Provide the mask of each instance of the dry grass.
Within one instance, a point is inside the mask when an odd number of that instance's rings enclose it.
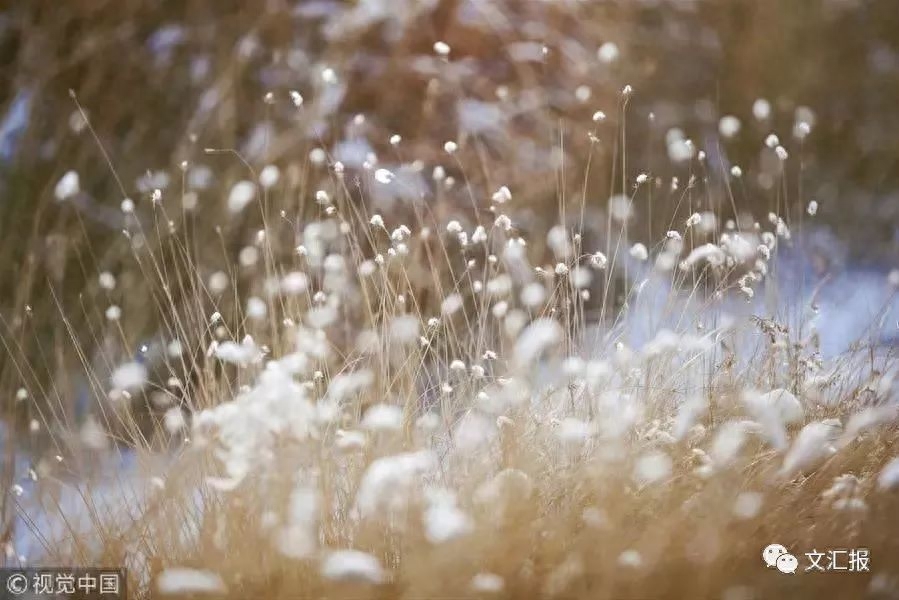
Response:
[[[0,322],[10,393],[26,434],[8,435],[5,496],[7,564],[126,564],[139,597],[210,593],[227,598],[528,598],[763,598],[895,594],[898,548],[890,531],[896,509],[894,356],[877,342],[891,324],[875,321],[853,350],[834,358],[820,355],[811,282],[792,281],[800,295],[783,294],[778,255],[802,239],[813,218],[804,193],[804,133],[791,122],[777,143],[765,144],[769,123],[745,118],[739,139],[761,157],[737,175],[712,147],[668,133],[631,147],[634,124],[642,134],[645,114],[632,115],[634,92],[619,85],[616,62],[595,64],[585,73],[554,47],[543,60],[509,61],[508,81],[466,79],[465,60],[494,54],[447,23],[437,37],[414,29],[382,59],[381,82],[354,81],[364,30],[326,47],[296,101],[289,86],[275,86],[250,115],[273,126],[255,149],[191,138],[164,160],[176,165],[135,193],[90,106],[75,105],[81,147],[100,156],[115,202],[98,203],[88,186],[52,185],[40,209],[58,220],[53,234],[36,227],[31,236],[45,241],[49,259],[27,267],[11,313]],[[814,549],[869,548],[871,572],[785,575],[763,566],[760,551],[776,541],[800,557]],[[606,35],[570,12],[532,8],[558,39],[588,47]],[[509,95],[485,110],[503,126],[473,133],[457,122],[459,101],[493,94],[501,82]],[[94,241],[90,221],[99,214],[124,234]],[[339,111],[328,98],[348,80],[356,85]],[[592,84],[588,100],[569,87],[573,71]],[[363,140],[371,145],[358,161],[338,143]],[[408,53],[421,53],[427,76],[409,74]],[[15,469],[16,454],[30,450],[31,469]],[[430,49],[441,38],[450,44],[449,58]],[[499,40],[514,35],[493,22]],[[238,76],[218,88],[241,89]],[[334,80],[318,67],[333,64]]]

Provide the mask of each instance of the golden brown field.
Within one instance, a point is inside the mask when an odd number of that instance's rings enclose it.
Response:
[[[0,109],[0,385],[5,566],[126,566],[131,597],[306,598],[887,598],[899,596],[896,346],[899,311],[892,116],[894,13],[879,2],[540,2],[426,1],[154,3],[85,1],[64,4],[34,2],[0,9]]]

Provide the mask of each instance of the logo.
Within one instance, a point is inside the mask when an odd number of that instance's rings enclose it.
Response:
[[[125,569],[107,568],[63,568],[0,568],[0,598],[7,600],[16,597],[33,599],[46,598],[76,597],[85,600],[122,600],[126,598],[127,575]]]
[[[870,553],[868,548],[836,548],[819,551],[815,548],[810,552],[792,554],[784,545],[773,543],[765,547],[762,552],[762,559],[767,568],[776,568],[780,573],[795,575],[800,562],[797,556],[805,556],[808,564],[802,572],[832,572],[843,571],[851,573],[870,572]]]
[[[763,550],[762,555],[763,560],[768,568],[775,568],[782,573],[787,574],[795,574],[799,562],[796,557],[789,553],[785,546],[778,544],[770,544]]]
[[[28,590],[28,580],[27,576],[21,573],[14,573],[7,578],[6,585],[7,591],[16,596],[23,594]]]

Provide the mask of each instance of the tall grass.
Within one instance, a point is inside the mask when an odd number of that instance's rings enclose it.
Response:
[[[78,368],[43,381],[22,349],[22,329],[4,318],[0,335],[17,381],[16,403],[27,407],[29,439],[43,441],[28,469],[15,469],[19,447],[8,445],[6,506],[17,514],[5,535],[7,564],[127,565],[139,597],[203,594],[237,598],[371,597],[752,598],[896,593],[897,544],[891,532],[898,479],[893,352],[877,342],[891,323],[877,319],[848,352],[829,358],[818,347],[814,294],[780,297],[779,255],[798,241],[816,212],[790,175],[801,171],[806,123],[777,136],[745,119],[744,132],[761,155],[758,171],[707,158],[712,151],[674,128],[650,142],[665,164],[650,168],[647,156],[629,152],[629,103],[636,92],[629,85],[602,98],[579,92],[585,106],[543,143],[523,148],[504,140],[515,160],[492,156],[484,135],[446,133],[409,141],[387,132],[352,165],[340,162],[359,153],[314,139],[298,155],[280,154],[264,135],[257,159],[237,149],[197,146],[172,174],[147,177],[139,196],[130,192],[96,128],[89,111],[75,105],[88,141],[104,155],[123,200],[114,213],[123,235],[102,257],[85,248],[78,261],[90,283],[73,303],[62,278],[50,279],[49,297]],[[760,553],[775,542],[801,557],[814,549],[869,548],[870,572],[787,575],[765,567]],[[333,117],[321,107],[347,74],[337,65],[316,71],[315,94],[285,91],[264,96],[265,109],[308,126]],[[53,206],[83,228],[85,194],[75,173],[60,178]],[[366,139],[379,115],[365,112],[339,123],[350,142]],[[435,66],[452,83],[453,44],[433,45]],[[751,175],[766,180],[770,195],[757,204],[744,183]],[[502,110],[527,117],[527,100],[514,96]],[[889,298],[881,314],[887,316],[899,283],[891,276]],[[721,121],[723,141],[737,134],[732,121]],[[545,126],[550,108],[533,109]],[[821,282],[791,282],[803,292]],[[616,60],[608,46],[598,58]]]

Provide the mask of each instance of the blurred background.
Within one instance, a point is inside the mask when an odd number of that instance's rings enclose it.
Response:
[[[158,243],[153,236],[124,236],[123,199],[135,202],[134,218],[152,231],[154,189],[173,227],[191,230],[195,263],[204,278],[225,266],[226,257],[252,241],[268,208],[295,216],[298,236],[304,220],[320,213],[314,191],[333,188],[333,164],[343,164],[353,199],[400,222],[423,208],[440,218],[474,219],[471,197],[486,199],[502,184],[514,190],[516,227],[525,236],[559,220],[560,198],[578,198],[590,223],[604,224],[609,197],[630,189],[638,173],[649,173],[661,192],[636,208],[644,225],[633,239],[651,241],[696,210],[715,209],[732,218],[743,211],[760,220],[772,211],[800,223],[813,199],[818,207],[814,226],[802,227],[803,267],[816,274],[889,271],[899,258],[899,111],[899,14],[894,0],[495,0],[269,0],[263,1],[23,0],[0,7],[0,332],[5,348],[0,363],[3,412],[24,427],[36,418],[16,397],[23,385],[77,408],[85,393],[72,376],[102,352],[127,356],[159,330],[154,311],[143,309],[155,287],[130,259],[135,250]],[[283,174],[262,214],[225,218],[229,189],[271,163]],[[116,273],[116,302],[128,316],[117,342],[99,334],[105,318],[91,299],[103,293],[96,276],[101,270]],[[373,163],[390,167],[404,183],[401,187],[370,189],[361,174]],[[786,168],[763,142],[773,131],[791,154]],[[70,171],[77,173],[77,189],[60,201],[59,181]],[[449,158],[443,148],[448,139],[460,142],[460,154]],[[680,181],[678,194],[667,193],[672,176]],[[702,184],[683,201],[693,177]],[[466,183],[452,188],[443,183],[447,176]],[[436,40],[447,43],[449,53],[435,51]]]

